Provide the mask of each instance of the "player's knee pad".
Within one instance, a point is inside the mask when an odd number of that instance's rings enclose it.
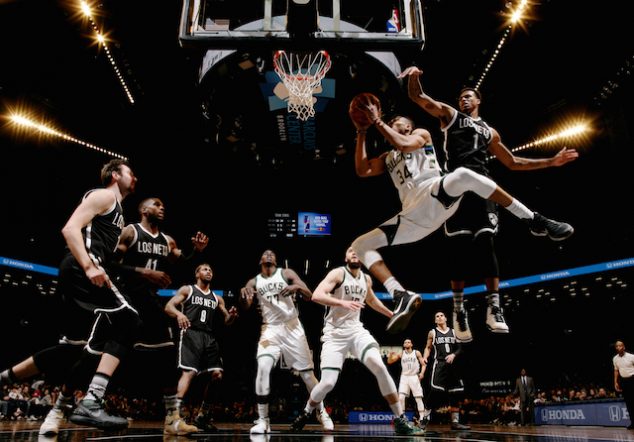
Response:
[[[459,167],[446,176],[442,182],[442,186],[448,195],[454,197],[460,196],[468,191],[472,191],[479,196],[486,199],[490,197],[497,187],[496,183],[489,178],[464,167]]]
[[[321,378],[318,385],[311,391],[310,396],[311,400],[318,403],[323,401],[327,394],[334,389],[339,376],[340,372],[339,370],[322,370],[321,374]]]
[[[273,366],[275,362],[272,358],[266,356],[258,358],[258,363],[256,377],[256,386],[255,384],[256,395],[264,396],[268,396],[270,393],[270,374],[272,370]]]
[[[382,230],[377,228],[360,236],[354,240],[351,246],[356,252],[359,258],[364,265],[368,269],[377,262],[384,260],[377,250],[378,249],[387,246],[388,242],[386,235]]]

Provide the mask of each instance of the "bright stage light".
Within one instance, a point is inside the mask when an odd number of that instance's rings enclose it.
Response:
[[[76,138],[69,134],[59,131],[48,125],[36,122],[26,116],[18,114],[12,114],[8,117],[12,123],[20,127],[32,130],[32,131],[41,133],[63,139],[80,145],[115,158],[119,158],[127,160],[127,157],[95,145],[91,143]]]

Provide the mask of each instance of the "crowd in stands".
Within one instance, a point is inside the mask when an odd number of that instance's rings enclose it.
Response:
[[[21,383],[3,387],[0,397],[0,420],[43,420],[59,394],[59,387],[50,385],[43,380],[37,380],[31,383]],[[519,399],[511,394],[500,394],[465,399],[462,405],[465,421],[472,423],[515,425],[519,422]],[[121,388],[106,395],[109,411],[132,420],[160,420],[165,416],[161,396],[149,397],[140,397],[127,393]],[[379,397],[365,396],[361,394],[350,395],[348,391],[342,391],[328,399],[327,409],[335,423],[347,423],[348,412],[352,410],[381,411],[385,408]],[[616,398],[616,394],[601,386],[590,385],[579,387],[556,388],[545,391],[539,391],[535,400],[536,404],[541,404],[574,401],[603,400]],[[250,423],[257,418],[255,401],[243,395],[235,395],[241,399],[222,398],[212,407],[213,415],[216,422],[235,422]],[[300,410],[303,398],[299,382],[295,385],[291,382],[287,391],[278,392],[270,405],[271,420],[275,422],[291,422]],[[449,413],[439,410],[435,415],[434,421],[440,423],[449,420]],[[186,401],[186,405],[183,409],[183,416],[193,415],[195,411],[190,401]],[[75,404],[83,398],[83,392],[75,391]],[[408,410],[415,410],[414,404],[407,402]]]

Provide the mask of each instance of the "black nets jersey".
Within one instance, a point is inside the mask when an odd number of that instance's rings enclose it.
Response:
[[[453,328],[448,328],[446,332],[443,332],[437,328],[433,329],[434,335],[433,341],[434,351],[434,358],[439,361],[444,361],[449,354],[454,353],[457,349],[457,344],[456,339]]]
[[[107,213],[95,216],[91,221],[82,231],[85,246],[89,256],[93,261],[99,265],[107,265],[113,258],[120,234],[125,224],[122,207],[119,201],[115,201]],[[83,198],[84,200],[93,190],[86,192]],[[70,253],[68,248],[66,252]]]
[[[443,149],[446,160],[443,167],[448,173],[459,167],[464,167],[485,175],[489,175],[487,163],[488,151],[489,145],[492,139],[492,129],[480,118],[475,119],[457,110],[453,120],[443,129],[444,135]]]
[[[186,300],[182,303],[182,310],[191,323],[191,328],[196,330],[210,332],[214,331],[212,322],[215,311],[218,305],[218,300],[216,296],[211,290],[204,292],[196,285],[190,285],[190,293]]]
[[[168,257],[170,252],[169,243],[166,235],[161,232],[154,234],[144,229],[140,223],[132,224],[132,226],[135,230],[135,236],[126,253],[123,259],[123,263],[131,266],[166,272],[169,270],[169,264]],[[129,275],[124,278],[124,285],[127,292],[135,293],[143,291],[150,293],[155,293],[159,288],[143,277],[139,274],[135,273]]]

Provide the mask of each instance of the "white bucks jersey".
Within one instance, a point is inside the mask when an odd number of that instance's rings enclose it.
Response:
[[[277,268],[273,274],[268,278],[259,273],[255,279],[255,283],[258,301],[261,309],[262,318],[264,323],[269,324],[282,323],[298,317],[298,312],[295,303],[295,296],[280,296],[280,292],[289,285],[283,276],[283,269]]]
[[[415,189],[423,182],[431,178],[440,176],[440,170],[433,145],[427,145],[414,151],[405,153],[395,149],[391,150],[385,158],[386,167],[395,186],[398,190],[403,209],[407,207],[410,200],[415,194]]]
[[[401,367],[402,369],[401,374],[407,376],[418,375],[420,371],[420,364],[416,355],[416,351],[414,349],[410,352],[403,351],[401,357]]]
[[[368,289],[366,276],[361,270],[356,278],[350,272],[346,266],[340,268],[344,274],[344,280],[333,292],[332,296],[337,299],[351,301],[356,301],[364,304]],[[355,327],[362,326],[360,319],[360,311],[352,311],[343,307],[333,306],[329,306],[325,319],[325,324],[334,326],[338,328],[345,327]]]

